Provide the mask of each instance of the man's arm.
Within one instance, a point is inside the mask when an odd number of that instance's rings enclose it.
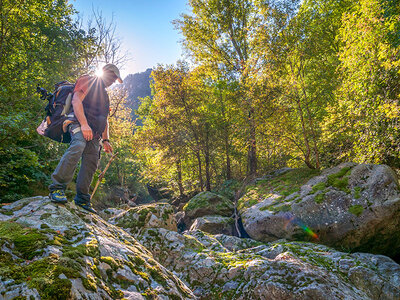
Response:
[[[102,134],[103,143],[104,151],[107,153],[112,153],[113,150],[111,145],[108,139],[109,139],[109,123],[107,118],[106,126],[104,132]]]
[[[93,133],[89,125],[85,116],[83,107],[82,102],[84,98],[84,93],[80,91],[76,91],[73,96],[72,101],[73,110],[76,117],[81,126],[81,130],[85,140],[89,141],[93,139]]]

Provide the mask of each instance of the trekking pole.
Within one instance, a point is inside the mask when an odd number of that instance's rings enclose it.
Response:
[[[100,174],[97,181],[94,189],[92,193],[91,198],[92,199],[99,185],[105,174],[111,163],[117,155],[119,153],[116,153],[112,155],[109,161],[104,169]]]

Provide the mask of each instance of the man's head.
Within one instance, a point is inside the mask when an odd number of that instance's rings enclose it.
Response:
[[[123,81],[121,78],[119,70],[114,64],[107,64],[102,68],[103,72],[102,78],[104,83],[106,86],[107,87],[111,85],[115,82],[116,79],[120,83],[124,82]]]

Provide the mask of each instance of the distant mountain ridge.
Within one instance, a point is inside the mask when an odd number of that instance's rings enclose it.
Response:
[[[147,96],[151,96],[151,90],[150,86],[151,78],[150,76],[153,69],[149,68],[146,71],[133,74],[129,74],[124,80],[123,86],[128,92],[128,104],[132,111],[132,115],[133,119],[136,119],[136,116],[134,112],[140,106],[141,102],[139,98],[142,98]]]

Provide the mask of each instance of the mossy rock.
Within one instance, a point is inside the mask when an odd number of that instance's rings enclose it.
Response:
[[[274,206],[278,205],[278,207],[285,202],[288,197],[288,200],[293,193],[298,193],[303,185],[312,177],[319,175],[320,171],[307,168],[301,168],[297,169],[287,169],[283,172],[277,172],[278,175],[270,175],[263,179],[259,180],[254,184],[248,185],[246,188],[245,193],[238,201],[238,210],[242,212],[251,207],[269,198],[271,199],[270,207],[272,211],[280,211],[280,209],[274,209]],[[263,206],[265,211],[268,207]],[[286,205],[285,209],[289,207]]]
[[[117,216],[110,219],[109,222],[113,223],[120,227],[128,229],[132,233],[136,233],[145,228],[164,228],[176,231],[177,227],[176,222],[174,216],[174,207],[167,203],[152,203],[154,204],[142,205],[132,208],[125,212],[120,214]]]
[[[233,237],[221,236],[217,237],[200,231],[191,231],[184,235],[158,228],[156,233],[151,235],[144,233],[137,238],[152,251],[155,257],[159,257],[162,264],[172,270],[188,283],[199,299],[309,299],[397,299],[400,294],[398,278],[400,274],[400,266],[384,256],[377,256],[359,253],[355,254],[344,253],[324,246],[311,243],[291,243],[284,240],[266,244],[249,240],[245,245],[241,245],[239,250],[236,244],[240,241],[232,241]],[[237,249],[227,249],[226,244]]]
[[[229,217],[232,215],[234,207],[233,203],[229,199],[225,197],[211,192],[206,191],[198,194],[189,201],[183,208],[185,212],[186,216],[192,219],[208,215],[217,215]]]
[[[97,215],[80,212],[69,205],[58,205],[50,202],[49,197],[36,197],[17,202],[12,208],[15,212],[13,221],[0,221],[0,298],[11,299],[86,299],[117,299],[130,298],[132,288],[139,294],[149,294],[154,298],[179,299],[193,299],[191,291],[174,275],[163,267],[154,259],[149,251],[123,230],[105,221]],[[63,219],[68,221],[63,227],[59,226],[59,222],[49,222],[49,219]],[[173,219],[173,208],[160,210]],[[160,220],[169,219],[160,214]],[[68,222],[75,219],[79,221],[73,223]]]

